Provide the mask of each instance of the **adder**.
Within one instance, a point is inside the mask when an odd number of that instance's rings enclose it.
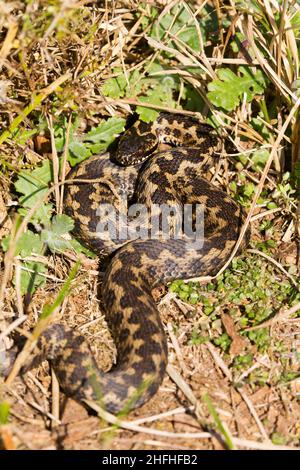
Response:
[[[167,344],[166,337],[156,304],[151,294],[152,289],[158,285],[167,283],[175,279],[216,274],[230,256],[238,238],[245,216],[244,210],[229,196],[210,182],[212,169],[218,160],[222,141],[216,132],[208,125],[181,114],[161,113],[154,123],[137,122],[123,134],[115,151],[93,156],[78,165],[69,175],[69,183],[65,187],[65,212],[75,220],[74,235],[102,258],[107,265],[102,285],[102,299],[108,324],[114,338],[117,349],[117,364],[107,373],[102,372],[94,360],[84,335],[61,324],[53,324],[44,331],[38,340],[37,349],[39,355],[49,360],[65,393],[80,402],[86,399],[97,400],[107,410],[114,413],[139,407],[155,394],[163,379],[167,363]],[[97,229],[102,222],[99,213],[99,207],[108,206],[116,209],[119,218],[127,215],[131,204],[138,204],[149,209],[153,207],[182,207],[187,204],[193,207],[200,203],[204,210],[204,235],[199,246],[185,235],[181,237],[161,237],[161,225],[155,237],[148,236],[133,238],[130,230],[121,239],[116,236],[106,237]],[[173,148],[157,152],[157,147],[160,142],[172,144]],[[245,246],[249,238],[249,229],[241,247]],[[106,222],[112,221],[112,214],[108,213]]]

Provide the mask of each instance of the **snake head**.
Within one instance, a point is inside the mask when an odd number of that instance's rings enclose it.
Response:
[[[158,137],[155,131],[153,123],[146,123],[139,121],[124,133],[119,142],[118,147],[115,153],[114,158],[119,164],[127,166],[139,164],[146,160],[150,154],[154,151],[158,144]]]

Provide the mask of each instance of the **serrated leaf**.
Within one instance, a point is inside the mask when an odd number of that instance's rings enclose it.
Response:
[[[43,254],[43,244],[39,235],[32,232],[32,231],[28,230],[28,231],[22,234],[19,239],[16,248],[15,252],[15,256],[20,255],[22,257],[26,257],[32,255],[33,253],[38,254]],[[2,247],[5,252],[8,250],[10,242],[11,237],[7,235],[1,242]]]
[[[42,204],[35,212],[35,213],[32,220],[33,224],[37,221],[43,224],[43,225],[47,225],[48,224],[50,219],[51,219],[51,215],[53,211],[53,204]],[[27,215],[29,208],[19,208],[18,211],[19,214],[25,217]]]
[[[140,98],[140,101],[143,102],[155,105],[166,106],[171,107],[175,107],[176,104],[173,98],[172,90],[167,86],[160,84],[152,90],[148,91],[147,95]],[[141,120],[148,123],[153,121],[158,117],[159,112],[154,109],[149,108],[141,106],[137,106],[136,111],[138,113]]]
[[[257,70],[255,74],[251,71],[249,67],[244,67],[242,66],[238,69],[242,76],[238,76],[228,68],[219,69],[217,73],[219,77],[207,85],[209,91],[207,95],[210,100],[215,106],[220,107],[228,111],[234,110],[239,104],[245,94],[248,102],[251,101],[256,94],[262,94],[264,90],[265,80],[262,71]]]
[[[78,254],[83,253],[88,256],[92,258],[96,258],[96,254],[94,253],[83,245],[77,240],[73,238],[70,240],[73,250]]]
[[[175,36],[194,50],[199,50],[200,45],[196,27],[191,15],[185,6],[178,4],[161,17],[155,22],[151,31],[150,36],[156,39],[162,40],[167,32],[170,37]],[[172,41],[172,47],[177,46]]]
[[[72,245],[71,246],[71,241],[56,233],[51,230],[46,229],[41,232],[41,237],[44,243],[46,243],[49,248],[53,253],[58,252],[62,253],[66,250],[71,249]]]
[[[84,136],[83,141],[87,141],[96,144],[102,143],[102,142],[107,144],[107,146],[122,132],[124,131],[125,125],[125,119],[117,117],[111,117],[105,121],[101,122],[98,126],[90,131]]]
[[[42,254],[43,252],[43,244],[39,235],[34,233],[30,231],[26,231],[28,232],[23,233],[20,238],[17,244],[17,254],[19,254],[23,257],[29,256],[33,254],[33,253],[38,254]]]
[[[70,217],[65,214],[60,214],[62,215],[58,215],[54,216],[51,222],[51,231],[59,235],[62,235],[67,233],[73,230],[74,226],[74,222],[71,217]]]
[[[47,268],[40,261],[29,261],[23,260],[20,262],[21,266],[20,282],[22,294],[28,293],[32,294],[36,288],[42,285],[45,281],[45,277],[40,275],[39,273],[47,273]],[[44,253],[44,246],[41,236],[30,231],[27,232],[23,233],[19,239],[16,247],[15,254],[21,256],[22,258],[26,258],[35,254],[40,255]],[[2,246],[4,251],[7,251],[9,246],[10,238],[9,236],[1,241]],[[16,285],[16,278],[13,279],[13,284]]]
[[[52,163],[48,160],[44,160],[42,165],[33,170],[23,170],[18,174],[18,178],[15,184],[16,191],[24,195],[20,197],[19,202],[23,207],[19,211],[22,215],[26,215],[29,209],[33,207],[36,203],[44,198],[48,190],[48,184],[53,180],[52,171]],[[42,204],[37,210],[32,218],[43,223],[43,224],[48,222],[52,208],[52,204]]]
[[[124,96],[127,85],[127,82],[125,76],[121,74],[117,77],[111,78],[105,81],[101,88],[103,95],[114,99],[118,99]]]
[[[218,19],[216,13],[212,7],[208,5],[204,6],[196,17],[194,17],[190,10],[184,5],[179,3],[169,10],[162,16],[160,15],[154,23],[150,32],[150,37],[159,40],[168,41],[168,45],[177,50],[179,49],[178,44],[184,44],[198,53],[201,46],[199,40],[199,30],[200,28],[203,40],[206,43],[206,38],[212,34],[212,31],[218,31]],[[169,56],[172,56],[172,53],[165,53]],[[172,38],[177,38],[177,42],[175,39]]]
[[[52,252],[62,252],[72,247],[71,240],[65,239],[64,235],[68,234],[74,227],[74,222],[68,215],[63,214],[61,215],[57,215],[52,218],[51,225],[46,229],[42,230],[41,234],[41,238],[44,243],[46,243],[49,248]]]
[[[18,178],[15,184],[15,188],[18,193],[24,194],[20,201],[25,207],[32,207],[36,201],[41,199],[46,193],[48,189],[48,185],[52,180],[52,166],[50,160],[44,160],[42,165],[38,167],[34,170],[23,170],[19,172]]]
[[[71,166],[74,166],[86,159],[91,155],[91,151],[82,143],[78,141],[74,141],[70,143],[68,147],[69,151],[68,160],[70,162]]]

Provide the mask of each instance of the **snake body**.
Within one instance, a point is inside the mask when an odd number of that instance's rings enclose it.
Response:
[[[167,347],[166,338],[157,307],[151,293],[152,288],[175,279],[216,274],[229,257],[237,240],[244,217],[243,209],[224,192],[209,182],[211,176],[210,169],[216,163],[221,146],[221,140],[212,128],[186,116],[164,113],[152,124],[138,123],[124,133],[112,158],[108,152],[94,156],[83,162],[70,173],[70,184],[66,185],[65,212],[75,220],[75,235],[96,253],[108,261],[102,287],[102,297],[107,320],[116,344],[118,355],[117,363],[110,372],[104,373],[98,368],[83,335],[60,324],[51,325],[39,338],[38,349],[41,355],[50,361],[65,393],[79,401],[86,399],[98,400],[105,409],[114,413],[134,408],[146,402],[157,390],[163,379],[167,362]],[[121,240],[117,237],[104,240],[97,233],[99,218],[98,209],[100,204],[110,204],[122,211],[129,211],[124,202],[143,204],[147,206],[163,204],[181,206],[185,204],[204,204],[204,238],[201,248],[193,246],[185,236],[179,239],[147,238],[131,239],[130,234]],[[159,142],[166,142],[181,146],[169,150],[154,152]]]

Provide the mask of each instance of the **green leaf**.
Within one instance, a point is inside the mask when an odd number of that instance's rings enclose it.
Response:
[[[255,185],[251,182],[249,182],[244,185],[244,195],[248,197],[251,197],[255,190]]]
[[[107,149],[107,144],[103,142],[103,143],[92,144],[87,142],[85,145],[90,150],[93,155],[96,154],[100,153]]]
[[[265,86],[265,80],[261,70],[257,70],[255,74],[253,73],[249,67],[240,66],[238,70],[242,76],[238,76],[228,68],[218,69],[218,79],[213,80],[208,86],[209,91],[207,95],[210,100],[215,106],[220,107],[228,111],[234,110],[239,104],[245,93],[248,103],[252,100],[256,94],[262,94]]]
[[[192,86],[186,85],[184,91],[184,97],[186,102],[185,107],[185,109],[193,111],[197,111],[199,112],[203,111],[204,105],[205,105],[204,101],[198,92]]]
[[[232,441],[232,437],[226,429],[225,429],[223,424],[218,414],[216,409],[213,404],[210,397],[206,392],[203,397],[203,401],[205,402],[209,412],[214,421],[216,426],[218,430],[221,434],[228,448],[228,449],[232,450],[235,449],[234,443]]]
[[[8,423],[8,420],[10,412],[10,406],[8,402],[3,401],[3,402],[0,403],[0,425],[4,425]]]
[[[28,232],[23,233],[20,238],[17,244],[17,254],[19,254],[23,257],[29,256],[33,254],[33,253],[38,254],[42,254],[43,252],[43,244],[41,240],[39,235],[34,233],[30,231],[26,231]]]
[[[145,16],[145,12],[141,18],[141,25],[143,30],[145,30],[153,20],[153,19],[157,17],[159,12],[158,11],[155,7],[150,7],[150,17]],[[145,9],[146,9],[147,4],[142,3],[139,5]]]
[[[270,136],[270,132],[269,130],[262,120],[255,117],[256,118],[252,118],[250,122],[251,122],[252,127],[267,141],[269,141]]]
[[[62,152],[64,148],[66,140],[67,132],[69,125],[67,117],[62,115],[54,125],[55,145],[57,152]],[[76,114],[73,122],[71,123],[69,131],[69,143],[73,142],[74,138],[74,135],[79,126],[79,118]]]
[[[47,268],[42,263],[33,261],[27,262],[27,261],[22,263],[21,278],[21,293],[24,294],[28,293],[31,294],[39,287],[45,283],[46,278],[39,274],[44,274],[47,272]],[[15,280],[14,283],[15,286]]]
[[[127,83],[126,79],[124,75],[120,74],[119,76],[112,78],[109,79],[105,81],[101,88],[103,95],[114,99],[118,99],[124,96],[127,85]]]
[[[26,207],[30,207],[38,200],[44,196],[48,189],[48,185],[52,180],[52,166],[49,160],[44,160],[42,165],[34,170],[23,170],[19,173],[18,178],[15,184],[16,191],[24,195],[20,202]]]
[[[24,195],[19,199],[19,203],[24,207],[19,211],[24,215],[28,212],[24,208],[31,209],[36,203],[44,198],[48,190],[48,186],[53,177],[52,163],[48,160],[44,160],[42,165],[33,170],[22,170],[19,174],[15,186],[16,191]],[[43,223],[47,223],[53,205],[47,205],[45,204],[40,206],[34,215],[34,219]]]
[[[53,209],[53,204],[42,204],[35,212],[35,213],[33,217],[33,221],[40,222],[44,225],[48,225],[47,224],[51,218],[52,213]],[[27,214],[29,209],[27,208],[19,208],[18,211],[19,214],[25,217]]]
[[[72,167],[83,161],[93,154],[99,153],[107,148],[110,144],[125,128],[125,119],[117,117],[112,117],[106,120],[104,120],[96,127],[82,136],[75,135],[75,132],[79,125],[77,118],[73,124],[72,123],[70,130],[68,150],[69,150],[68,160]],[[56,147],[59,152],[63,150],[66,138],[66,130],[68,123],[66,122],[58,122],[56,126],[55,134],[56,138]]]
[[[84,136],[83,141],[91,142],[95,144],[104,143],[108,146],[120,133],[124,131],[125,125],[125,119],[117,117],[112,117],[104,121],[103,121],[95,128],[94,128]]]
[[[53,217],[51,224],[51,230],[55,233],[60,235],[65,234],[73,230],[74,226],[74,222],[71,217],[68,216],[64,214],[60,215],[57,215]]]
[[[203,41],[205,42],[210,35],[210,39],[213,31],[218,31],[218,21],[216,13],[212,7],[208,5],[205,5],[195,18],[190,9],[186,6],[179,3],[162,16],[160,15],[154,23],[149,36],[160,41],[168,41],[168,45],[177,50],[179,48],[177,44],[181,45],[184,44],[198,53],[201,48],[198,30],[201,30]],[[172,53],[164,53],[168,56],[172,56]],[[170,41],[171,38],[177,38],[177,42],[175,39]]]
[[[40,275],[39,273],[46,273],[47,269],[44,264],[38,261],[31,261],[23,260],[21,263],[21,273],[20,277],[21,291],[22,294],[28,293],[32,294],[36,288],[45,283],[45,277]],[[40,235],[36,234],[29,230],[22,234],[19,239],[16,247],[15,256],[19,255],[23,258],[26,258],[35,254],[40,255],[44,254],[44,245]],[[4,251],[8,250],[10,239],[10,235],[1,241],[1,244]],[[14,279],[12,284],[16,285],[16,280]]]
[[[148,91],[147,95],[140,98],[140,101],[143,102],[155,105],[163,106],[167,106],[171,108],[175,108],[176,104],[173,98],[173,94],[171,89],[163,84],[160,84],[154,88]],[[137,106],[136,111],[139,115],[140,119],[147,123],[155,120],[160,112],[150,108],[141,106]]]
[[[139,106],[136,108],[136,112],[138,113],[141,120],[147,123],[155,121],[159,114],[159,112],[153,109],[145,107]],[[141,101],[147,102],[147,100],[142,98],[141,98],[140,102]],[[153,105],[153,100],[152,103]]]
[[[22,128],[18,128],[12,135],[12,139],[18,144],[21,145],[26,145],[27,141],[34,135],[38,132],[37,131],[36,129],[30,129],[30,130]]]
[[[57,252],[59,253],[63,253],[64,251],[72,248],[71,240],[65,239],[62,235],[58,235],[54,232],[50,230],[44,229],[41,234],[41,237],[44,243],[46,243],[49,248],[53,253]]]
[[[70,162],[71,166],[74,166],[86,159],[91,155],[91,151],[82,143],[78,141],[74,141],[69,144],[68,148],[70,152],[68,156],[68,161]]]
[[[254,169],[257,170],[264,168],[265,165],[269,157],[269,153],[267,150],[263,149],[258,149],[252,154],[251,159],[252,160],[254,167]]]
[[[126,122],[125,119],[117,117],[112,117],[106,120],[104,120],[96,127],[91,130],[82,137],[82,142],[75,140],[69,143],[69,149],[70,153],[68,159],[72,167],[76,165],[80,162],[88,158],[90,155],[98,153],[107,149],[107,148],[120,133],[124,131]]]
[[[298,32],[300,29],[300,9],[299,9],[294,12],[295,13],[291,16],[290,20],[292,29],[296,32]]]
[[[74,223],[72,219],[68,216],[63,214],[63,215],[54,216],[49,227],[41,231],[41,238],[44,243],[46,243],[49,248],[52,252],[62,252],[73,247],[71,241],[67,239],[63,236],[67,234],[74,228]]]
[[[167,34],[167,38],[174,36],[186,44],[193,49],[199,51],[200,46],[196,26],[191,14],[186,7],[178,4],[160,18],[155,22],[150,34],[151,37],[160,40],[164,39]],[[172,47],[176,49],[176,43],[172,41]]]
[[[43,254],[43,243],[42,243],[39,235],[32,232],[32,231],[28,230],[28,231],[22,234],[19,239],[16,248],[15,252],[15,256],[19,255],[22,257],[26,257],[32,255],[33,253],[38,254]],[[8,250],[11,237],[7,235],[1,242],[2,247],[5,252]]]
[[[83,245],[77,240],[74,238],[73,237],[70,241],[73,249],[77,254],[83,253],[89,257],[94,259],[95,257],[96,259],[96,254],[94,253]]]

